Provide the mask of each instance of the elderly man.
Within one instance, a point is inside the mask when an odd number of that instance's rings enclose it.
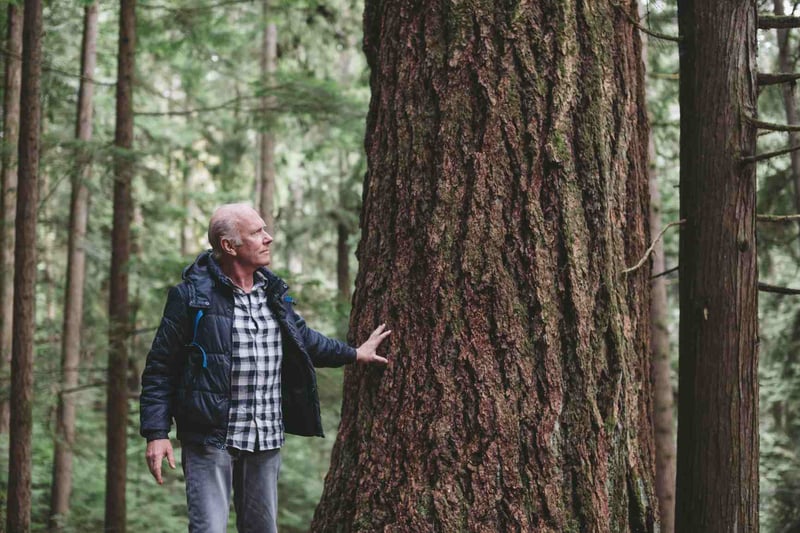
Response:
[[[153,342],[142,377],[141,412],[141,433],[147,440],[146,460],[153,477],[161,485],[163,460],[176,467],[168,433],[175,418],[186,484],[190,532],[219,533],[226,531],[232,489],[239,532],[277,532],[277,483],[284,432],[308,436],[323,436],[314,368],[357,362],[386,364],[388,360],[376,354],[376,349],[390,332],[381,324],[357,350],[310,329],[293,308],[287,285],[269,270],[271,237],[258,213],[246,204],[228,204],[217,209],[210,220],[208,235],[212,250],[202,254],[183,273],[183,282],[170,290],[161,324]]]

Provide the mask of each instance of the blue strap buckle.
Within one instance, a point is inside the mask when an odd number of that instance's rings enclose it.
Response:
[[[197,337],[197,333],[200,320],[204,314],[202,309],[198,309],[198,311],[194,323],[194,329],[192,341],[190,342],[189,346],[195,347],[199,350],[202,355],[202,367],[207,369],[207,355],[205,350],[200,344],[196,342]]]

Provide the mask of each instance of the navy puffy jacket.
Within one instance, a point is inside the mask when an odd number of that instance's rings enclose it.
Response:
[[[230,377],[232,350],[233,289],[222,280],[223,275],[209,252],[204,252],[183,272],[183,282],[170,290],[161,323],[153,342],[142,377],[142,391],[140,399],[140,433],[149,440],[168,438],[173,417],[177,425],[177,436],[181,441],[222,447],[225,443],[230,399]],[[267,279],[268,304],[281,329],[283,355],[281,373],[283,422],[286,433],[308,436],[323,436],[314,367],[333,367],[356,361],[355,349],[341,342],[327,337],[307,327],[304,320],[293,310],[291,300],[286,295],[288,285],[267,269],[260,269]]]

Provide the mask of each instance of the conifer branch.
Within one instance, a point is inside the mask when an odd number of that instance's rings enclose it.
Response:
[[[785,29],[800,28],[800,17],[783,15],[774,15],[766,13],[760,13],[758,16],[758,29]]]
[[[773,131],[792,132],[800,131],[800,124],[785,124],[773,123],[759,120],[751,116],[746,114],[746,119],[750,121],[753,126],[760,129]]]
[[[251,100],[257,98],[256,96],[238,96],[238,97],[228,100],[217,105],[212,106],[170,111],[137,111],[133,113],[137,116],[187,116],[199,113],[214,111],[230,108],[236,104],[246,100]]]
[[[653,280],[670,274],[679,270],[679,265],[674,267],[660,273],[654,275],[649,279]]]
[[[686,220],[682,218],[681,220],[667,224],[661,231],[656,238],[652,243],[638,263],[632,267],[629,268],[622,271],[623,274],[627,274],[636,270],[640,268],[646,261],[655,248],[655,246],[669,228],[673,226],[680,225],[684,224]]]
[[[782,223],[791,222],[800,222],[800,214],[795,214],[791,215],[757,215],[756,219],[759,222]]]
[[[760,282],[758,284],[758,290],[762,292],[766,292],[778,294],[789,295],[800,295],[800,289],[796,289],[776,286]]]
[[[159,4],[139,3],[137,7],[156,10],[163,10],[175,13],[184,12],[193,12],[213,9],[229,5],[245,3],[252,3],[254,0],[227,0],[215,3],[195,5],[197,6],[188,5],[183,7],[175,7]]]
[[[759,87],[762,87],[779,84],[793,82],[800,79],[800,73],[757,73],[757,83]]]
[[[755,163],[757,162],[784,155],[800,150],[800,145],[795,145],[786,148],[770,152],[743,157],[741,161],[745,164]]]

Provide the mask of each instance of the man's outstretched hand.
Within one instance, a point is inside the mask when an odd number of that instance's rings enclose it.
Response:
[[[163,459],[166,458],[172,470],[176,468],[173,450],[169,439],[158,439],[148,442],[146,452],[146,458],[149,470],[159,485],[163,484],[161,472]]]
[[[386,324],[382,324],[372,332],[368,340],[358,347],[356,351],[357,354],[356,361],[360,363],[376,363],[387,364],[388,360],[375,352],[381,343],[391,332],[391,330],[386,330]]]

